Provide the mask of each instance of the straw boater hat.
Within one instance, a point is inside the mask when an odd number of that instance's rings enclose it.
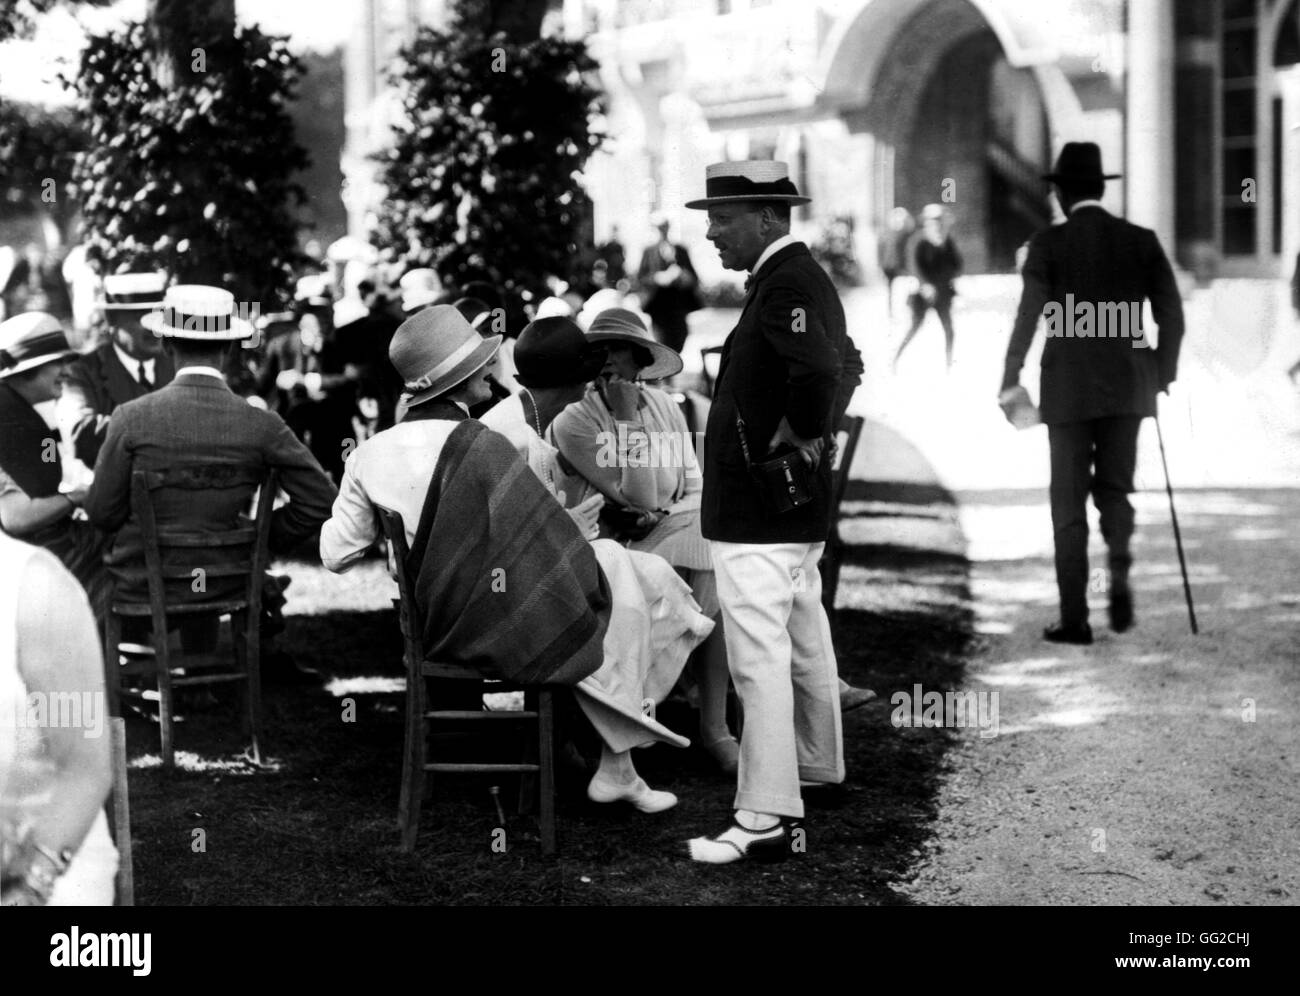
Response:
[[[168,289],[160,308],[143,317],[140,324],[160,337],[202,341],[236,341],[253,337],[255,330],[251,323],[235,315],[235,302],[233,294],[221,288],[204,285],[191,284],[174,286]]]
[[[630,343],[648,351],[652,357],[652,362],[640,370],[641,379],[655,380],[676,375],[683,369],[683,361],[676,351],[653,339],[636,313],[624,308],[610,308],[598,314],[593,320],[586,333],[587,342],[607,344]]]
[[[769,160],[747,160],[712,164],[706,167],[706,186],[705,197],[687,202],[685,206],[692,209],[705,209],[716,204],[742,202],[780,202],[796,205],[808,204],[811,199],[800,195],[788,175],[788,166],[784,162]]]
[[[0,380],[43,365],[70,359],[78,355],[71,347],[63,329],[56,317],[40,312],[25,312],[0,323]]]
[[[1101,165],[1101,153],[1098,145],[1090,142],[1071,142],[1064,145],[1059,155],[1053,172],[1043,175],[1042,179],[1050,181],[1087,181],[1108,180],[1120,178],[1121,174],[1104,174]]]
[[[104,310],[154,311],[163,300],[167,279],[164,273],[152,272],[139,272],[105,276],[103,283],[103,299],[96,304]]]
[[[295,302],[310,307],[322,307],[332,305],[333,299],[328,278],[325,274],[307,274],[297,280],[295,287]]]
[[[482,369],[495,355],[503,340],[501,335],[482,337],[453,305],[434,305],[415,313],[399,326],[389,345],[389,360],[403,379],[407,406],[413,406],[446,393]]]

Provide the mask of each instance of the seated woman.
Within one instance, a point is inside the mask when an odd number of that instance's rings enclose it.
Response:
[[[684,572],[703,611],[720,623],[720,612],[708,544],[701,536],[699,518],[702,478],[684,415],[667,392],[637,382],[672,376],[683,368],[677,352],[653,340],[638,316],[628,309],[612,308],[597,315],[585,334],[588,344],[605,347],[606,359],[594,384],[554,416],[549,432],[564,461],[609,502],[628,513],[632,550],[657,554]],[[700,735],[702,744],[726,773],[737,769],[739,747],[725,723],[729,672],[720,624],[703,646],[697,671],[700,693]],[[516,355],[526,347],[522,335]]]
[[[483,675],[528,684],[572,684],[580,705],[603,740],[600,765],[587,790],[597,802],[627,801],[645,813],[675,806],[676,796],[650,789],[632,766],[631,747],[658,741],[685,747],[690,743],[644,714],[644,702],[671,689],[690,651],[708,635],[713,623],[699,612],[684,582],[658,557],[634,556],[613,542],[589,543],[506,441],[467,415],[469,406],[488,398],[487,369],[502,337],[482,338],[453,306],[436,305],[414,314],[396,331],[389,357],[405,382],[407,415],[401,423],[363,442],[348,458],[338,499],[321,533],[321,556],[326,569],[342,572],[363,557],[379,533],[375,505],[400,512],[406,528],[416,592],[425,610],[425,653],[478,669]]]
[[[103,807],[112,782],[102,660],[96,628],[85,595],[69,572],[49,552],[0,534],[0,852],[0,905],[112,905],[117,859]],[[73,704],[53,721],[54,702]]]
[[[0,530],[50,551],[70,570],[86,591],[96,618],[103,617],[111,585],[101,560],[106,538],[87,522],[73,517],[87,497],[88,485],[86,481],[64,482],[57,432],[37,407],[57,399],[65,362],[76,356],[58,320],[47,314],[27,312],[0,323]]]

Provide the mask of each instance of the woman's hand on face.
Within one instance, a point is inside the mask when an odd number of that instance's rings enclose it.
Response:
[[[625,421],[635,420],[640,397],[639,387],[635,381],[624,380],[615,374],[608,377],[601,377],[598,381],[602,395],[618,420]]]

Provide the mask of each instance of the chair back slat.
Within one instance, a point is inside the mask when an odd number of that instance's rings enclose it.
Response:
[[[840,504],[846,492],[853,461],[866,419],[859,416],[845,416],[841,421],[836,433],[837,453],[832,475],[831,514],[833,519],[838,519]]]
[[[259,468],[242,465],[224,464],[200,464],[179,466],[161,469],[135,472],[144,476],[145,487],[150,491],[158,490],[163,488],[185,490],[202,490],[225,489],[237,487],[257,487],[261,485],[267,472]]]
[[[219,473],[204,475],[205,467],[152,471],[136,470],[132,476],[131,502],[133,515],[141,533],[148,589],[157,622],[161,623],[168,595],[166,581],[191,580],[199,570],[207,577],[248,577],[248,599],[250,611],[256,613],[260,607],[263,575],[269,560],[267,549],[273,504],[278,484],[278,471],[258,472],[244,468],[215,468]],[[198,488],[196,482],[205,480],[222,482],[219,486],[245,486],[251,482],[259,487],[253,522],[249,525],[212,533],[157,526],[152,494],[163,487]],[[237,557],[214,562],[194,554],[217,548],[232,549]],[[174,563],[166,555],[173,551],[186,554],[181,564]]]

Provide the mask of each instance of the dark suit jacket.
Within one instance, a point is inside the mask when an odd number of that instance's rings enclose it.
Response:
[[[137,525],[131,521],[131,477],[134,470],[162,470],[192,466],[214,471],[224,466],[252,469],[260,475],[273,468],[280,472],[279,486],[289,497],[289,502],[273,512],[269,541],[273,552],[288,551],[312,535],[329,516],[336,490],[312,455],[278,415],[252,407],[218,379],[201,375],[182,375],[165,388],[124,405],[115,413],[96,464],[94,482],[84,507],[92,523],[107,532],[118,531],[106,560],[113,567],[142,561],[142,542]],[[217,532],[238,526],[240,514],[248,511],[252,485],[202,490],[160,489],[153,495],[158,526]]]
[[[685,321],[685,316],[700,307],[698,278],[685,246],[674,244],[675,262],[690,279],[685,285],[673,284],[661,287],[653,281],[654,275],[668,268],[670,264],[663,259],[659,242],[645,249],[638,271],[638,285],[641,290],[644,310],[654,321],[666,324]]]
[[[1044,423],[1057,424],[1121,415],[1154,416],[1156,393],[1174,381],[1184,328],[1182,303],[1171,267],[1153,232],[1113,216],[1100,207],[1086,207],[1073,212],[1066,222],[1034,235],[1023,271],[1024,287],[1006,357],[1002,389],[1015,386],[1044,307],[1055,301],[1066,321],[1070,293],[1076,315],[1081,304],[1092,304],[1094,333],[1100,326],[1105,306],[1121,306],[1128,313],[1130,304],[1149,300],[1159,332],[1160,347],[1135,346],[1135,331],[1130,328],[1128,338],[1113,337],[1116,319],[1111,319],[1112,338],[1049,336],[1043,350],[1039,407]]]
[[[824,542],[829,531],[831,466],[829,442],[864,371],[860,355],[847,333],[845,315],[833,283],[802,242],[778,250],[753,276],[739,322],[724,344],[714,400],[709,412],[703,455],[702,533],[709,540],[750,543]],[[747,470],[736,424],[737,413],[744,418],[752,458],[761,462],[782,417],[787,417],[794,432],[804,438],[825,437],[829,445],[817,473],[813,502],[777,516],[764,510],[758,489]]]
[[[111,341],[80,357],[70,365],[62,387],[60,402],[61,422],[72,423],[72,442],[76,457],[89,467],[93,467],[106,435],[110,417],[118,406],[149,393],[137,380],[136,371],[128,371],[122,366]],[[155,389],[169,384],[175,374],[171,359],[164,352],[156,357],[154,367]]]

